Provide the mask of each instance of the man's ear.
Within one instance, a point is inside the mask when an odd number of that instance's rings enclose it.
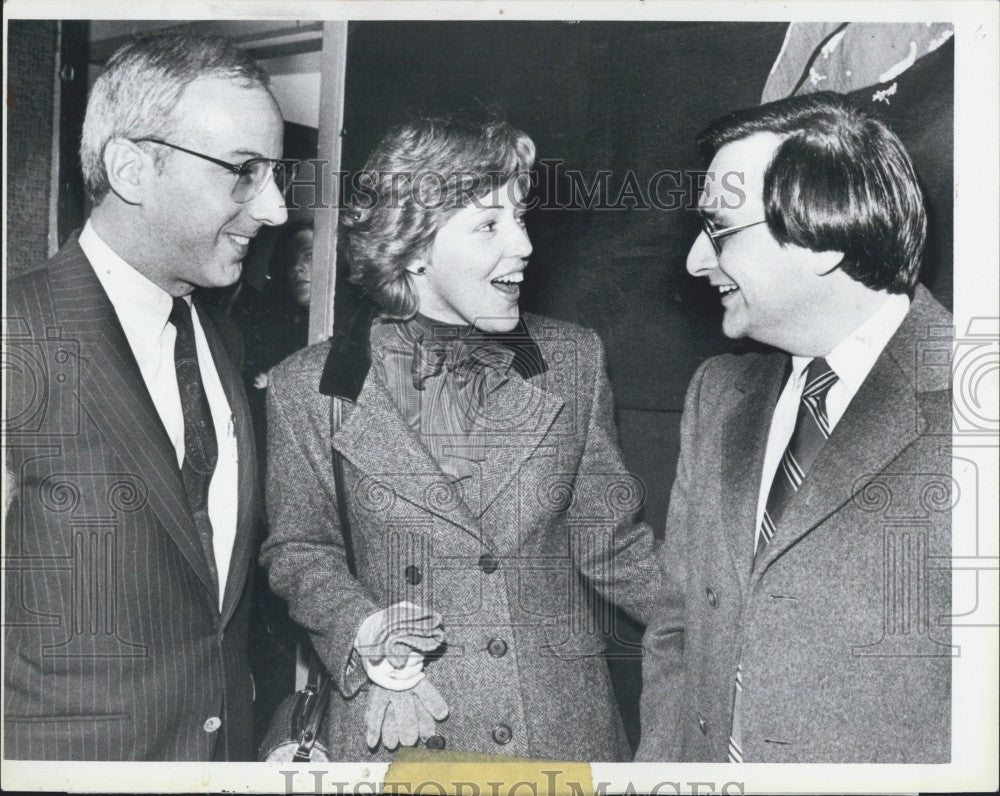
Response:
[[[133,142],[123,138],[115,138],[108,142],[104,149],[103,158],[108,180],[113,192],[128,204],[141,205],[149,178],[155,169],[152,156],[141,149]]]
[[[823,251],[821,252],[812,252],[811,261],[811,266],[813,271],[816,275],[823,276],[837,269],[844,258],[844,253],[837,251]]]

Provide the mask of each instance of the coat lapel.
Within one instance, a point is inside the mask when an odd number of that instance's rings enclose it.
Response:
[[[223,623],[228,620],[240,599],[249,569],[254,542],[255,484],[257,464],[252,423],[240,376],[209,314],[198,301],[199,318],[212,355],[213,361],[233,416],[238,450],[238,495],[236,536],[231,557],[222,609]]]
[[[333,446],[350,462],[372,480],[389,488],[391,492],[411,503],[462,528],[481,541],[478,524],[465,502],[456,495],[450,481],[421,442],[417,433],[404,422],[387,389],[369,373],[354,407],[347,413],[342,426],[332,439]]]
[[[497,393],[490,407],[494,420],[488,433],[484,460],[482,464],[481,492],[479,505],[473,508],[473,513],[480,516],[486,511],[514,478],[524,464],[535,452],[542,443],[564,404],[559,396],[544,389],[544,382],[550,371],[526,380],[512,371],[508,382]]]
[[[563,406],[562,398],[543,389],[544,367],[532,378],[523,378],[515,367],[510,370],[508,382],[491,397],[484,457],[481,463],[480,493],[476,495],[459,495],[416,432],[407,425],[384,385],[368,371],[352,409],[332,441],[334,447],[349,461],[369,477],[389,487],[392,492],[411,503],[464,529],[479,540],[483,540],[479,519],[541,443]],[[320,392],[338,395],[349,400],[353,397],[336,375],[342,371],[346,341],[352,341],[355,352],[368,345],[368,336],[343,334],[334,341],[324,371]],[[367,315],[361,320],[371,325]]]
[[[73,239],[48,266],[54,311],[66,335],[80,340],[80,404],[128,470],[144,484],[150,507],[203,583],[210,598],[214,592],[214,584],[187,501],[175,452],[150,396],[112,305],[78,243]]]
[[[785,370],[789,361],[786,355],[753,356],[734,382],[734,386],[742,395],[722,430],[724,455],[721,470],[721,493],[724,497],[721,512],[731,560],[739,579],[741,590],[745,593],[753,558],[756,515],[762,469],[770,428],[769,419],[772,415],[783,385]]]

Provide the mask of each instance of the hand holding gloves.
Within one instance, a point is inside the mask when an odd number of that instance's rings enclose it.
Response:
[[[366,743],[374,750],[381,740],[390,750],[399,745],[414,745],[436,733],[436,722],[444,719],[448,713],[447,705],[435,687],[426,679],[423,670],[424,656],[441,645],[444,640],[441,615],[408,602],[401,602],[368,616],[359,628],[354,646],[361,658],[370,681],[369,702],[366,714]]]

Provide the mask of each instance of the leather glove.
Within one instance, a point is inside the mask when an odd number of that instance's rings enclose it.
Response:
[[[399,746],[413,746],[437,733],[436,722],[446,719],[448,712],[448,707],[438,690],[423,676],[417,685],[406,691],[392,691],[372,683],[369,690],[369,701],[366,712],[366,744],[374,751],[381,741],[390,751]]]

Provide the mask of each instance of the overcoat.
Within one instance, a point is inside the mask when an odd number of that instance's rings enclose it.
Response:
[[[951,648],[949,627],[952,482],[950,450],[951,420],[950,362],[953,319],[921,286],[908,313],[852,400],[781,519],[775,535],[751,572],[757,499],[771,416],[784,382],[790,357],[778,352],[716,357],[700,366],[686,396],[678,474],[672,491],[661,563],[670,580],[658,617],[646,628],[639,760],[726,761],[737,660],[742,660],[742,743],[745,762],[946,762],[950,757]]]
[[[199,317],[232,413],[239,457],[236,537],[222,606],[186,497],[176,454],[147,389],[120,322],[75,236],[46,264],[9,282],[4,356],[7,381],[5,432],[5,492],[13,497],[6,513],[5,565],[4,756],[13,759],[111,760],[176,760],[252,759],[252,683],[246,654],[254,518],[259,502],[252,428],[241,381],[216,327],[199,304]]]
[[[602,346],[597,335],[576,325],[525,315],[525,342],[536,343],[545,366],[527,379],[511,371],[512,383],[493,410],[477,494],[458,492],[401,415],[375,369],[339,379],[360,386],[359,394],[343,396],[345,420],[331,440],[329,398],[318,386],[358,367],[328,342],[297,353],[270,372],[267,499],[270,533],[261,553],[275,591],[289,601],[290,615],[310,632],[313,645],[338,684],[330,708],[330,746],[335,760],[376,760],[364,743],[365,675],[350,655],[358,626],[372,612],[405,599],[443,614],[447,646],[427,663],[426,675],[448,703],[450,715],[438,725],[437,745],[452,750],[579,760],[627,760],[628,748],[601,650],[607,621],[598,622],[582,579],[642,621],[648,615],[659,580],[650,528],[633,520],[644,499],[643,484],[626,471],[618,447]],[[331,445],[343,455],[348,512],[357,578],[349,574],[336,504]]]

